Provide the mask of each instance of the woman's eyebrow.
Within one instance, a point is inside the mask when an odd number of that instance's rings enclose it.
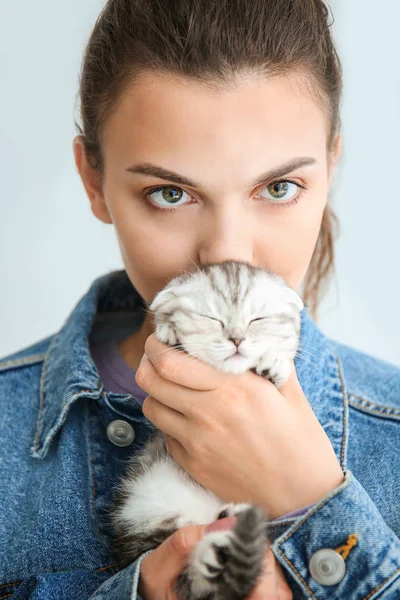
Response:
[[[185,177],[184,176],[151,163],[138,163],[126,169],[126,171],[135,174],[139,174],[146,175],[162,179],[171,181],[177,184],[185,185],[194,188],[202,188],[201,184]],[[299,168],[317,163],[317,159],[310,157],[300,157],[276,167],[261,175],[250,187],[258,186],[283,176]]]

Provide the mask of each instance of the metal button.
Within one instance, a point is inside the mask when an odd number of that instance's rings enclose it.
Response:
[[[135,437],[135,432],[132,426],[127,422],[123,420],[117,420],[110,422],[107,428],[107,435],[110,441],[115,445],[122,447],[129,446],[134,441]]]
[[[309,564],[309,568],[312,578],[318,583],[325,586],[330,586],[338,584],[344,577],[346,570],[345,562],[341,555],[334,550],[327,548],[319,550],[312,555]]]

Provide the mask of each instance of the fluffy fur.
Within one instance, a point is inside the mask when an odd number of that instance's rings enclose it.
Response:
[[[147,550],[154,549],[176,530],[188,525],[209,523],[225,516],[238,515],[234,530],[210,532],[197,544],[177,582],[176,593],[183,600],[242,600],[250,594],[261,574],[267,539],[265,523],[267,517],[260,508],[246,504],[228,504],[195,481],[167,452],[163,433],[154,427],[154,433],[143,449],[130,459],[126,475],[118,487],[111,513],[114,532],[114,552],[122,569]],[[154,314],[155,332],[160,341],[176,347],[224,372],[238,374],[250,370],[269,379],[279,388],[290,375],[291,363],[298,349],[303,302],[296,292],[289,287],[281,277],[266,270],[235,261],[202,266],[197,271],[174,278],[158,293],[149,307]]]

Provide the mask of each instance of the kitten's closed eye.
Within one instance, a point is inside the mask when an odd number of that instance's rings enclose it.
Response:
[[[257,321],[271,319],[271,317],[269,316],[265,317],[259,317],[251,320],[250,323]]]
[[[200,314],[198,315],[215,321],[221,323],[222,327],[225,328],[226,328],[226,324],[221,320],[214,317],[207,315]],[[265,320],[271,320],[272,317],[270,316],[266,316],[262,317],[258,317],[249,321],[249,325],[254,322],[256,321]]]
[[[209,316],[209,315],[200,314],[198,315],[215,321],[221,324],[224,329],[225,327],[225,323],[221,320],[214,317]]]
[[[245,263],[226,261],[227,262],[203,266],[191,274],[187,273],[172,280],[157,295],[150,306],[154,313],[157,338],[168,344],[179,342],[187,353],[227,373],[240,374],[252,369],[280,386],[289,371],[287,362],[293,359],[297,350],[300,327],[300,312],[304,304],[297,293],[287,285],[283,278],[264,269],[251,267]],[[239,352],[232,354],[232,339],[241,339]],[[219,328],[215,327],[212,323],[219,323]]]

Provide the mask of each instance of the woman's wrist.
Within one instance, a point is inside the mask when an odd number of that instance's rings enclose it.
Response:
[[[325,476],[322,480],[319,480],[317,485],[306,487],[307,483],[304,481],[301,489],[299,485],[299,491],[290,493],[286,492],[283,497],[275,496],[271,500],[271,493],[268,494],[268,502],[264,503],[263,508],[266,510],[269,520],[275,520],[291,513],[313,505],[320,501],[328,494],[338,487],[345,479],[344,473],[338,462],[336,466],[330,474]]]
[[[325,496],[337,488],[344,481],[345,477],[341,467],[340,467],[333,472],[330,477],[320,481],[318,485],[304,489],[304,493],[297,495],[295,500],[282,502],[275,502],[270,508],[268,513],[271,520],[276,519],[289,513],[300,510],[306,506],[316,504],[325,498]]]

